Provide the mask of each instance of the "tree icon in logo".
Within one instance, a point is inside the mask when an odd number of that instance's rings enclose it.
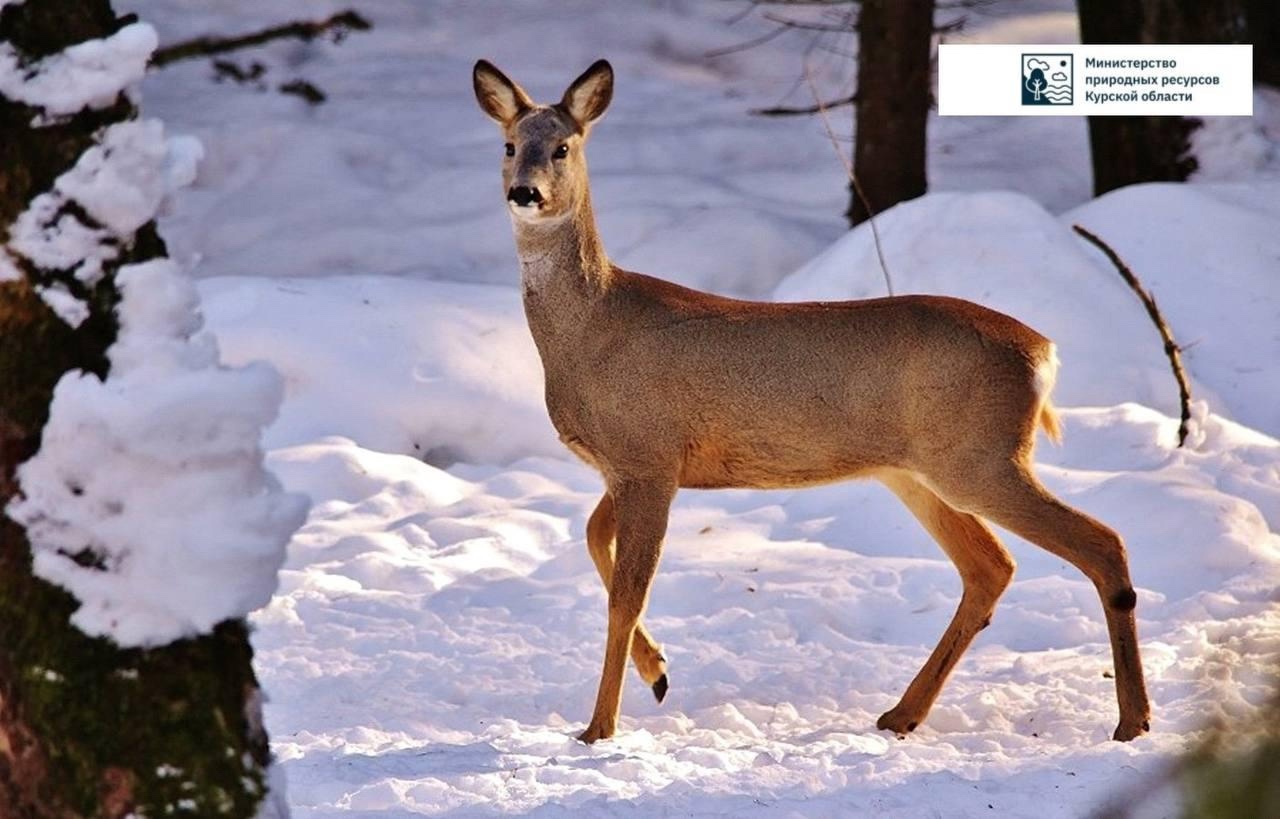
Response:
[[[1031,71],[1024,84],[1026,88],[1032,92],[1034,101],[1039,103],[1043,91],[1047,85],[1044,72],[1041,68],[1037,67]]]
[[[1023,105],[1071,105],[1073,101],[1073,54],[1022,54],[1021,65],[1021,99]]]

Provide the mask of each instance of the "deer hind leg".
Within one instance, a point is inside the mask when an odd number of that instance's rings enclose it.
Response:
[[[978,632],[988,625],[998,599],[1010,583],[1015,569],[1013,558],[982,520],[951,507],[917,479],[905,472],[895,472],[881,477],[883,482],[899,497],[957,567],[963,582],[963,593],[956,613],[927,661],[909,685],[898,704],[879,718],[877,728],[904,735],[912,731],[925,719],[947,678]]]
[[[587,542],[589,552],[607,593],[611,586],[614,568],[617,526],[613,496],[607,491],[601,499],[589,519],[587,526]],[[631,656],[635,666],[642,679],[650,686],[657,701],[662,702],[668,690],[667,663],[660,646],[653,638],[641,622],[637,622],[631,649]]]
[[[613,736],[617,725],[627,657],[631,650],[635,630],[643,612],[657,567],[671,503],[675,494],[674,482],[624,481],[610,487],[616,506],[617,530],[616,558],[609,586],[608,625],[604,662],[594,711],[588,727],[579,737],[582,742],[590,743]]]
[[[1132,585],[1125,546],[1119,535],[1101,522],[1061,502],[1039,483],[1028,465],[1015,460],[987,481],[969,480],[948,500],[983,516],[1079,568],[1096,587],[1102,602],[1111,643],[1120,720],[1113,739],[1127,741],[1149,730],[1150,707],[1139,652],[1135,613],[1136,595]]]

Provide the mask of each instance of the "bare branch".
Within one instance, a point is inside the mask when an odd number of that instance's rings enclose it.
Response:
[[[845,97],[808,106],[791,107],[779,106],[757,109],[751,109],[749,113],[762,116],[777,116],[810,115],[834,108],[841,107],[856,103],[857,97],[856,93]]]
[[[1181,348],[1177,345],[1169,328],[1157,306],[1154,297],[1142,285],[1136,276],[1112,248],[1100,238],[1078,224],[1074,224],[1073,230],[1104,253],[1128,285],[1138,296],[1159,332],[1164,343],[1164,349],[1179,388],[1181,413],[1181,421],[1178,432],[1179,448],[1183,445],[1188,433],[1191,393],[1180,356]]]
[[[821,23],[796,20],[766,11],[761,17],[785,28],[824,32],[849,33],[857,30],[856,21],[856,15],[843,15],[843,23]]]
[[[752,5],[796,6],[846,6],[859,4],[861,0],[752,0]]]
[[[332,29],[339,38],[352,31],[363,31],[371,28],[371,22],[353,10],[347,10],[320,21],[298,21],[273,27],[254,33],[233,37],[200,37],[155,50],[150,62],[152,67],[161,67],[176,61],[218,54],[259,45],[272,40],[284,38],[295,38],[308,41]]]
[[[749,49],[763,44],[787,32],[788,28],[778,27],[758,37],[734,45],[707,51],[704,56],[708,58],[714,58]]]
[[[935,5],[936,9],[946,10],[955,9],[979,9],[985,7],[995,5],[1003,0],[940,0]]]
[[[867,210],[874,243],[886,286],[887,294],[893,297],[894,291],[892,281],[884,254],[880,236],[875,219],[875,213],[859,182],[852,164],[841,149],[832,129],[825,109],[819,99],[817,91],[807,64],[805,64],[804,76],[814,100],[830,142],[846,172],[848,178]]]
[[[755,10],[756,2],[751,2],[725,20],[726,25],[732,26],[749,16]]]

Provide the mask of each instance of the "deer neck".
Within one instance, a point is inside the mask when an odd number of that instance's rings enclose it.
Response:
[[[612,268],[595,225],[589,194],[582,196],[577,207],[561,219],[544,224],[514,221],[517,251],[520,262],[524,305],[530,327],[545,363],[551,346],[575,337],[583,330],[588,311],[608,288],[612,275]]]

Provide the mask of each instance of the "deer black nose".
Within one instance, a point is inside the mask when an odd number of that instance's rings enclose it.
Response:
[[[543,199],[542,195],[536,187],[522,186],[514,186],[508,192],[507,199],[522,207],[528,206],[532,203],[541,203]]]

